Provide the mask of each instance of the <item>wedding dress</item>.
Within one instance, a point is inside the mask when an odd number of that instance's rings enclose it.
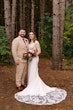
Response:
[[[39,57],[37,56],[35,57],[33,57],[32,61],[28,62],[28,84],[26,88],[22,91],[15,93],[15,99],[21,102],[27,103],[27,104],[42,105],[50,105],[59,103],[65,99],[67,95],[67,92],[65,90],[58,88],[54,87],[50,87],[45,84],[41,79],[39,76],[38,71],[38,67]],[[40,42],[37,41],[37,39],[34,43],[30,44],[29,45],[29,50],[32,49],[36,50],[34,49],[36,49],[35,45]]]

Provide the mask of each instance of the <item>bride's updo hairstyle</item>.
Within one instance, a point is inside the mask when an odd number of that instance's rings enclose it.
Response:
[[[28,36],[29,44],[31,42],[30,35],[31,32],[34,36],[33,41],[34,43],[36,39],[37,39],[35,34],[36,33],[32,31],[30,32],[29,32]]]

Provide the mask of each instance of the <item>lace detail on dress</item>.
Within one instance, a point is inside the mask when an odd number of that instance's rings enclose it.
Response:
[[[29,95],[24,96],[26,95],[19,95],[17,92],[15,95],[16,100],[21,101],[19,102],[24,102],[28,104],[41,105],[49,105],[56,104],[60,102],[65,99],[67,94],[65,90],[61,89],[57,89],[57,88],[53,91],[45,94],[47,95],[43,96],[37,95],[38,96],[34,95],[31,96]]]

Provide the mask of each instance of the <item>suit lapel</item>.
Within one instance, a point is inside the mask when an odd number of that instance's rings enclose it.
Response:
[[[24,37],[25,41],[24,43],[23,39],[24,38],[22,38],[19,36],[18,35],[19,39],[24,46],[24,47],[28,48],[28,45],[26,39]]]
[[[22,38],[19,36],[19,41],[20,39],[21,43],[25,45],[25,44]]]

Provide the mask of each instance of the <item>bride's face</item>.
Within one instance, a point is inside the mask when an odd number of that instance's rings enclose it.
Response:
[[[32,32],[29,33],[29,37],[32,41],[34,38],[34,33]]]

